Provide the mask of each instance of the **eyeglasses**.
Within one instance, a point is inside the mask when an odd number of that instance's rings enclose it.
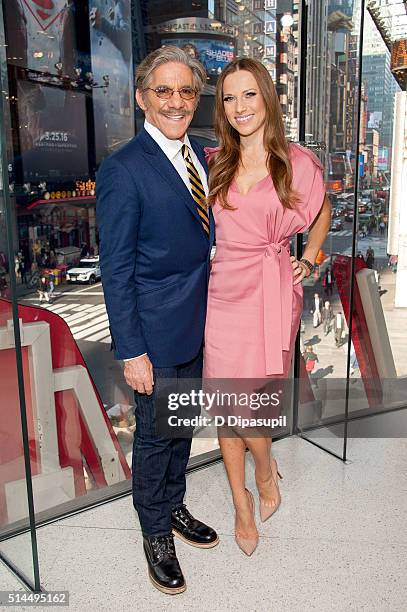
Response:
[[[191,87],[183,87],[177,90],[175,90],[169,87],[161,86],[156,88],[145,88],[145,90],[151,90],[156,94],[158,98],[163,99],[170,99],[175,92],[178,92],[181,98],[185,100],[191,100],[195,98],[197,94],[197,91]]]

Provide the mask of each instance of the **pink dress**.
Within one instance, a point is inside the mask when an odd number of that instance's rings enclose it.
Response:
[[[212,264],[209,286],[208,305],[205,335],[204,378],[246,378],[287,377],[302,311],[303,291],[301,283],[294,286],[289,247],[291,237],[306,230],[313,222],[323,204],[325,193],[321,163],[314,153],[299,145],[291,143],[289,147],[293,171],[293,188],[300,194],[301,200],[294,209],[284,209],[276,193],[271,176],[267,176],[254,185],[247,195],[240,195],[235,180],[230,186],[228,201],[237,210],[225,210],[216,202],[213,208],[216,226],[216,254]],[[206,149],[208,157],[216,153],[217,149]]]

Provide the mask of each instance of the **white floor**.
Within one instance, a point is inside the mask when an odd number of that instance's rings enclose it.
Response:
[[[157,592],[148,581],[139,526],[129,497],[80,514],[38,530],[41,582],[47,590],[70,590],[70,610],[98,612],[184,610],[188,612],[225,611],[259,612],[346,611],[405,611],[407,598],[407,484],[407,441],[403,439],[349,439],[349,461],[347,465],[300,438],[292,437],[275,443],[274,452],[284,478],[280,486],[283,499],[280,509],[267,523],[258,525],[261,536],[258,548],[251,558],[245,557],[236,546],[233,536],[233,511],[223,466],[219,464],[191,474],[188,478],[187,506],[198,517],[215,527],[221,538],[219,546],[211,550],[196,549],[177,540],[177,551],[187,582],[186,593],[171,597]],[[5,569],[0,568],[0,589],[10,588],[15,582]],[[248,487],[255,493],[252,463],[247,461]]]

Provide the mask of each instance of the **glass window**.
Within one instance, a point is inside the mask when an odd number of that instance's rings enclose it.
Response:
[[[6,48],[2,19],[2,10],[0,5],[0,100],[1,110],[0,139],[0,557],[13,568],[23,581],[32,588],[39,589],[39,580],[32,489],[42,485],[40,473],[40,433],[37,428],[37,406],[24,397],[24,375],[29,367],[30,355],[27,347],[32,329],[25,329],[18,317],[14,286],[18,262],[13,255],[17,252],[16,221],[8,191],[8,176],[6,138],[6,130],[10,128],[10,119],[7,112],[8,89],[6,65],[4,54]]]
[[[94,0],[91,7],[78,0],[70,0],[39,12],[31,11],[28,2],[3,2],[7,57],[9,119],[5,117],[14,251],[10,259],[2,245],[0,252],[0,282],[4,292],[9,288],[9,271],[12,266],[16,277],[19,314],[24,327],[37,322],[46,330],[48,409],[55,420],[48,437],[51,460],[63,483],[55,498],[34,491],[39,518],[47,518],[57,508],[71,508],[109,493],[129,489],[134,427],[134,395],[123,379],[123,363],[113,360],[109,324],[98,264],[99,240],[95,206],[96,174],[103,160],[130,140],[143,127],[144,115],[135,105],[134,70],[147,53],[164,45],[177,45],[201,61],[208,76],[189,133],[204,145],[216,145],[213,118],[215,88],[221,71],[233,58],[243,56],[261,59],[273,79],[282,108],[287,139],[298,142],[301,111],[305,108],[305,141],[324,165],[324,179],[334,212],[327,240],[318,254],[315,272],[304,284],[304,305],[299,363],[303,378],[314,393],[313,412],[300,411],[301,426],[320,424],[327,418],[343,416],[344,403],[329,404],[325,381],[364,378],[360,367],[361,345],[349,335],[350,309],[356,285],[351,283],[351,270],[358,279],[359,267],[372,270],[379,292],[396,375],[405,375],[400,309],[404,308],[403,220],[400,211],[400,187],[390,160],[400,163],[400,146],[394,147],[395,124],[402,128],[403,99],[396,87],[387,48],[372,35],[365,40],[362,83],[358,82],[360,2],[320,5],[312,1],[308,13],[308,38],[302,50],[308,54],[304,92],[299,100],[299,4],[275,0],[214,3],[114,1]],[[191,451],[197,461],[217,448],[212,440],[204,440],[197,431]],[[309,345],[317,356],[313,370],[306,369],[304,356]],[[360,134],[357,138],[358,89],[361,87]],[[81,384],[87,388],[90,403],[80,395]],[[26,377],[31,382],[33,374],[27,361]],[[119,199],[122,186],[112,186]],[[367,334],[366,327],[359,331],[359,339]]]
[[[99,239],[95,210],[96,172],[103,160],[133,137],[143,124],[143,117],[134,104],[134,68],[145,54],[162,45],[173,44],[184,48],[198,57],[206,69],[207,81],[189,133],[205,144],[215,144],[212,116],[214,89],[221,70],[238,54],[263,60],[275,82],[277,65],[282,82],[295,92],[295,75],[287,63],[275,62],[276,56],[293,57],[297,49],[298,20],[286,21],[283,37],[276,31],[276,2],[256,3],[256,16],[252,2],[242,2],[222,12],[219,3],[201,4],[192,9],[189,3],[175,2],[168,13],[168,3],[157,1],[138,6],[131,20],[131,0],[118,0],[112,7],[102,0],[95,0],[89,12],[84,4],[75,0],[40,14],[30,11],[27,3],[18,3],[18,12],[7,2],[5,6],[10,122],[7,132],[10,161],[9,171],[16,243],[14,258],[20,314],[24,326],[38,320],[47,330],[47,381],[58,374],[58,388],[49,398],[49,409],[54,416],[57,429],[49,434],[53,444],[53,461],[67,481],[66,494],[44,499],[37,493],[36,506],[40,518],[45,518],[57,508],[73,507],[85,499],[99,499],[106,490],[119,491],[129,487],[134,421],[134,397],[124,380],[122,364],[112,358],[110,330],[98,265]],[[295,140],[297,127],[296,106],[286,92],[281,91],[287,134]],[[213,450],[213,440],[199,440],[199,431],[191,449],[193,457]],[[79,378],[89,391],[91,403],[79,395]],[[77,380],[64,376],[63,370],[79,372]],[[292,15],[299,9],[293,6]]]
[[[13,231],[15,242],[12,261],[6,260],[2,267],[14,269],[22,329],[42,331],[25,335],[27,356],[24,369],[28,409],[32,406],[31,443],[38,446],[40,435],[42,441],[32,468],[40,481],[44,472],[53,474],[51,495],[49,486],[34,486],[34,498],[38,521],[82,503],[85,498],[95,499],[110,487],[111,491],[129,488],[131,446],[134,423],[132,394],[124,383],[121,364],[111,359],[109,326],[98,264],[99,241],[95,210],[95,184],[96,172],[102,160],[135,135],[131,0],[122,0],[112,3],[96,0],[89,11],[86,3],[71,0],[66,3],[50,3],[46,10],[32,10],[28,2],[4,3],[4,18],[7,52],[10,124],[7,129]]]

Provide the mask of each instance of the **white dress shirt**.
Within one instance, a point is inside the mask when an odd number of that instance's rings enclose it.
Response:
[[[186,166],[182,154],[182,147],[184,143],[188,146],[190,155],[193,163],[198,172],[206,195],[208,195],[208,185],[206,173],[202,165],[196,155],[192,147],[187,134],[184,136],[184,141],[168,139],[157,127],[145,120],[144,127],[147,132],[156,142],[172,164],[185,184],[191,194],[191,187]],[[134,358],[129,358],[122,361],[129,361]],[[144,353],[142,356],[148,353]]]
[[[144,122],[144,128],[159,146],[170,161],[191,193],[191,189],[187,169],[182,154],[182,147],[185,143],[188,147],[192,161],[199,174],[206,195],[208,195],[208,186],[206,174],[204,169],[196,155],[192,147],[187,134],[184,136],[184,141],[168,139],[158,128],[146,121]]]

